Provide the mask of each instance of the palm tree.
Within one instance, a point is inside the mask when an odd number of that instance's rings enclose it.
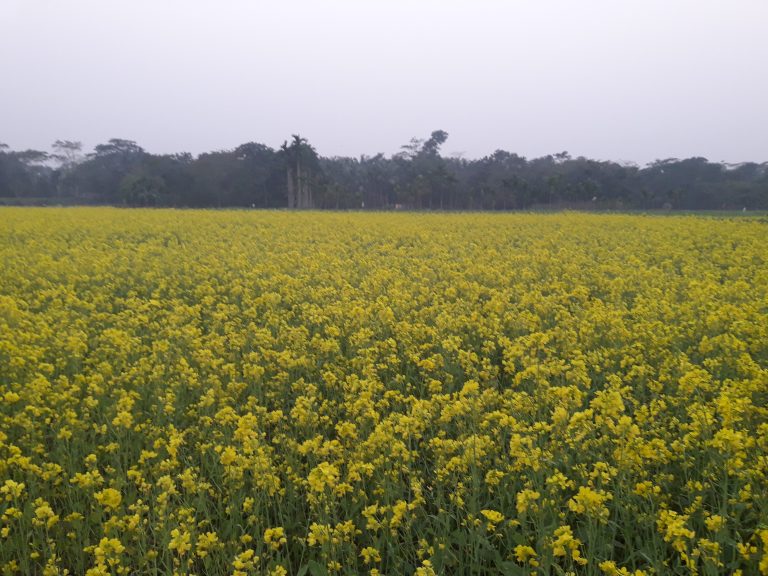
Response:
[[[288,202],[288,208],[308,209],[313,207],[313,203],[311,183],[311,168],[317,165],[317,155],[315,149],[309,144],[307,140],[299,135],[292,135],[290,146],[286,140],[281,147],[286,163]]]

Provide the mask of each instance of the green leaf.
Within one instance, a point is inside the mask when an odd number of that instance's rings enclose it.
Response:
[[[327,576],[328,572],[327,567],[323,565],[314,560],[310,560],[308,563],[309,573],[313,576]]]

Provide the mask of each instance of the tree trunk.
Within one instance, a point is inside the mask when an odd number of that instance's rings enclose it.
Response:
[[[296,164],[297,193],[298,199],[298,209],[305,209],[304,188],[304,176],[302,170],[301,162],[299,157],[297,157]]]
[[[287,177],[288,199],[288,208],[292,209],[296,207],[296,188],[293,174],[291,168],[287,168]]]
[[[305,174],[303,185],[304,183],[304,198],[305,202],[304,207],[306,209],[310,209],[312,204],[311,197],[311,191],[309,179]]]

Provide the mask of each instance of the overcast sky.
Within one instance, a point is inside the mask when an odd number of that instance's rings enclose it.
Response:
[[[308,138],[322,156],[394,153],[411,138],[442,128],[450,134],[442,152],[479,158],[500,148],[531,157],[568,150],[572,155],[643,163],[659,158],[701,156],[724,162],[768,160],[768,0],[497,0],[270,0],[0,0],[0,140],[15,149],[46,148],[56,139],[82,140],[87,149],[114,136],[135,140],[150,152],[209,151],[254,141],[277,147],[294,132]]]

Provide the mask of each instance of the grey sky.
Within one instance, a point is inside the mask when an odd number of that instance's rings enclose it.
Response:
[[[768,161],[768,0],[541,0],[537,1],[447,0],[287,0],[281,1],[193,0],[0,0],[0,140],[15,148],[47,148],[54,139],[82,140],[87,148],[113,137],[132,138],[152,153],[227,149],[251,140],[277,147],[292,133],[302,133],[324,156],[393,153],[413,136],[426,137],[435,128],[451,134],[443,153],[463,152],[468,157],[479,157],[501,148],[531,157],[564,151],[595,158],[646,162],[657,158],[703,156],[716,161]]]

